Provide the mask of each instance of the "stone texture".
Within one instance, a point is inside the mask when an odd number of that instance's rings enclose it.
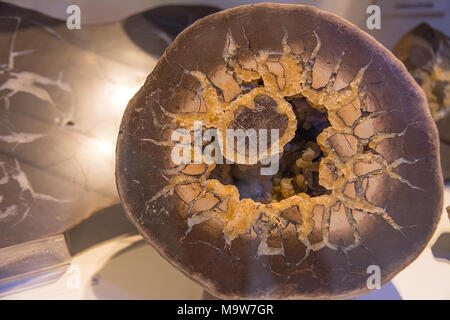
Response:
[[[449,36],[439,31],[434,29],[426,23],[422,23],[403,36],[393,50],[394,54],[404,63],[408,70],[422,87],[426,94],[432,115],[436,122],[438,127],[441,140],[441,160],[444,179],[446,180],[450,179],[450,156],[448,152],[450,141],[450,40]]]
[[[95,26],[84,26],[79,30],[68,30],[65,21],[54,19],[37,12],[0,2],[0,248],[22,242],[63,232],[101,209],[119,203],[114,176],[114,151],[120,119],[128,101],[144,82],[147,74],[151,72],[159,56],[177,33],[196,19],[211,12],[212,8],[190,7],[186,12],[181,6],[173,10],[166,8],[134,15],[120,22]],[[168,29],[168,35],[155,25]]]

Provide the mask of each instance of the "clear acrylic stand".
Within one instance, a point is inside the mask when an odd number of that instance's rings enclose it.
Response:
[[[49,283],[57,279],[65,273],[70,263],[71,258],[68,250],[64,235],[61,234],[16,245],[0,249],[0,298],[23,290],[28,289]]]

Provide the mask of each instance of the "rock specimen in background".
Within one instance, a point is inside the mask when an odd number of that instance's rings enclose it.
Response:
[[[450,179],[450,38],[442,32],[434,29],[426,23],[422,23],[406,34],[396,45],[393,52],[404,64],[425,92],[434,119],[437,123],[440,135],[441,145],[441,160],[444,179]]]
[[[161,54],[177,32],[214,9],[191,6],[185,10],[181,7],[157,9],[159,20],[154,23],[152,10],[132,16],[120,22],[96,26],[82,26],[80,30],[68,30],[66,22],[48,17],[38,12],[0,2],[0,248],[11,245],[63,232],[95,212],[119,202],[115,186],[114,171],[114,153],[116,136],[122,114],[128,101],[142,84]],[[168,18],[163,26],[170,31],[169,36],[155,25],[163,23],[162,17]],[[178,20],[168,19],[175,16]]]
[[[438,133],[423,92],[402,64],[385,48],[359,29],[338,17],[315,8],[297,5],[261,4],[234,8],[211,15],[198,21],[181,33],[169,47],[125,111],[118,137],[116,171],[118,189],[125,209],[131,220],[148,242],[165,258],[216,296],[226,298],[344,298],[367,293],[368,267],[375,265],[380,268],[381,283],[385,283],[414,260],[425,247],[434,231],[442,210],[443,184],[438,152]],[[230,164],[203,162],[186,164],[173,162],[171,134],[179,127],[193,133],[196,121],[202,121],[203,131],[216,129],[224,135],[229,128],[279,129],[278,145],[269,143],[280,156],[280,170],[272,176],[260,175],[261,161],[255,164]],[[241,155],[254,159],[245,148]],[[232,153],[227,160],[240,153],[231,147]]]

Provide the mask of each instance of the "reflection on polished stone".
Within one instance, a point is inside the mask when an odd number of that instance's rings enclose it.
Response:
[[[139,23],[140,29],[131,30],[129,21],[125,32],[124,22],[98,26],[83,26],[81,30],[68,30],[65,23],[33,11],[6,4],[0,4],[0,248],[6,246],[62,232],[84,219],[94,212],[119,202],[115,187],[114,168],[115,143],[122,114],[128,101],[140,87],[157,62],[158,56],[145,51],[131,40],[130,34],[146,33],[155,52],[163,52],[168,43],[161,40],[160,31],[149,22],[145,25]]]

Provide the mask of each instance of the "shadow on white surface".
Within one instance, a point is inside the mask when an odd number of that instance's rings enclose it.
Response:
[[[94,214],[88,219],[84,221],[80,224],[66,232],[66,237],[71,255],[74,256],[79,253],[98,244],[122,235],[130,235],[138,233],[126,216],[121,204],[117,204],[103,209]]]

